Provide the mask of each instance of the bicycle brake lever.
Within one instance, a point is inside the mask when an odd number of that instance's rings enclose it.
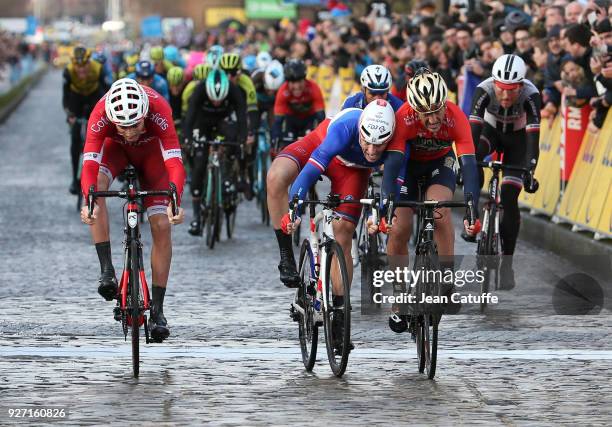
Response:
[[[170,184],[171,198],[172,212],[173,216],[177,216],[178,212],[177,190],[175,184],[171,182]]]
[[[298,209],[299,202],[299,198],[296,194],[289,203],[289,214],[290,220],[291,222],[295,222],[297,209]]]
[[[379,220],[380,199],[380,194],[376,194],[374,197],[374,202],[372,205],[372,219],[374,224],[378,226]]]
[[[91,185],[89,189],[88,196],[87,195],[88,202],[87,200],[88,206],[88,218],[91,218],[93,214],[94,202],[94,198],[93,194],[94,190],[94,185]]]
[[[466,212],[468,217],[468,221],[470,226],[474,225],[475,221],[475,214],[474,210],[473,197],[472,193],[467,193],[467,205]]]
[[[390,193],[388,197],[387,204],[387,209],[386,216],[387,224],[390,226],[392,224],[392,220],[394,213],[394,197],[395,199],[394,193]]]

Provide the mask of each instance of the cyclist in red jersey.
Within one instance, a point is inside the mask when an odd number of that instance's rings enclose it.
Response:
[[[91,185],[98,191],[107,190],[114,179],[130,164],[136,169],[142,190],[169,189],[171,181],[176,186],[179,205],[185,180],[185,172],[181,157],[181,151],[172,118],[172,111],[167,101],[152,89],[140,85],[132,79],[122,79],[114,82],[109,91],[96,105],[89,118],[87,136],[84,149],[81,185],[86,200]],[[169,337],[169,329],[163,311],[163,302],[170,268],[172,249],[170,224],[181,224],[185,218],[182,207],[174,217],[167,197],[147,197],[144,201],[149,219],[153,241],[151,256],[152,276],[152,301],[150,323],[152,336],[157,342]],[[99,258],[101,270],[98,292],[109,302],[116,297],[118,287],[111,256],[108,215],[104,198],[96,200],[92,218],[88,218],[88,210],[86,205],[81,210],[81,220],[89,225]]]
[[[306,134],[308,130],[312,130],[325,119],[325,104],[321,90],[315,82],[306,78],[306,67],[302,60],[292,59],[287,62],[284,67],[285,81],[277,91],[274,107],[275,120],[271,130],[272,147],[279,147],[279,143],[283,135],[291,134],[296,139]]]
[[[425,199],[441,201],[452,200],[456,182],[455,171],[456,158],[451,146],[454,142],[464,176],[466,201],[470,192],[474,196],[475,213],[479,194],[478,175],[475,157],[475,151],[468,119],[458,106],[447,100],[447,88],[441,76],[426,69],[422,69],[408,82],[407,93],[407,102],[396,114],[396,128],[392,143],[402,141],[409,144],[409,152],[405,154],[404,173],[399,175],[401,184],[400,199],[415,201],[418,196],[417,180],[425,175]],[[408,252],[408,243],[412,231],[413,211],[410,207],[396,208],[396,217],[393,222],[387,243],[387,253],[390,258],[390,263],[405,263]],[[435,221],[435,236],[442,267],[452,269],[453,265],[452,257],[454,253],[454,231],[450,209],[446,208],[437,210],[438,216]],[[404,316],[397,316],[394,312],[389,320],[390,328],[396,332],[404,332],[409,324]],[[478,219],[475,224],[471,225],[464,221],[464,226],[467,234],[474,235],[480,230],[480,223]],[[394,175],[399,171],[385,171]],[[402,292],[403,288],[396,287],[396,291]]]

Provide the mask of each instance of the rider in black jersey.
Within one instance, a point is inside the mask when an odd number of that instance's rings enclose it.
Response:
[[[479,84],[474,95],[471,113],[469,118],[478,162],[496,150],[504,153],[503,162],[510,165],[525,167],[533,172],[537,164],[539,153],[539,140],[541,96],[538,90],[530,81],[525,79],[526,69],[524,61],[518,55],[504,55],[497,59],[493,67],[493,76]],[[514,288],[514,276],[512,266],[512,256],[514,252],[520,224],[520,214],[517,200],[522,188],[531,194],[537,190],[538,184],[531,174],[504,170],[500,194],[501,203],[504,209],[500,227],[500,231],[503,254],[501,269],[502,288],[509,289]],[[480,168],[480,184],[482,188],[484,177],[483,172]]]

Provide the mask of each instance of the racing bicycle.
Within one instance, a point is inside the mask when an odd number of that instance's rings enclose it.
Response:
[[[139,363],[140,327],[144,326],[145,340],[147,344],[153,341],[149,334],[149,329],[146,312],[150,309],[150,295],[144,271],[143,252],[139,224],[139,206],[137,202],[148,196],[166,196],[170,198],[173,214],[177,215],[177,190],[172,182],[169,190],[138,191],[136,172],[132,166],[128,166],[125,171],[127,190],[117,191],[94,191],[94,185],[90,187],[87,201],[89,218],[93,212],[95,200],[100,197],[109,198],[121,198],[127,201],[124,207],[124,267],[118,289],[117,304],[114,310],[114,319],[120,321],[126,341],[129,330],[131,330],[132,362],[133,373],[134,377],[139,377]]]

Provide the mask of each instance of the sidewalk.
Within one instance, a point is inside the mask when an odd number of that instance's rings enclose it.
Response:
[[[25,97],[29,91],[40,79],[47,69],[47,64],[43,62],[37,62],[31,66],[35,69],[20,79],[18,83],[11,85],[8,76],[7,72],[2,73],[5,78],[0,80],[0,123],[3,123]]]

